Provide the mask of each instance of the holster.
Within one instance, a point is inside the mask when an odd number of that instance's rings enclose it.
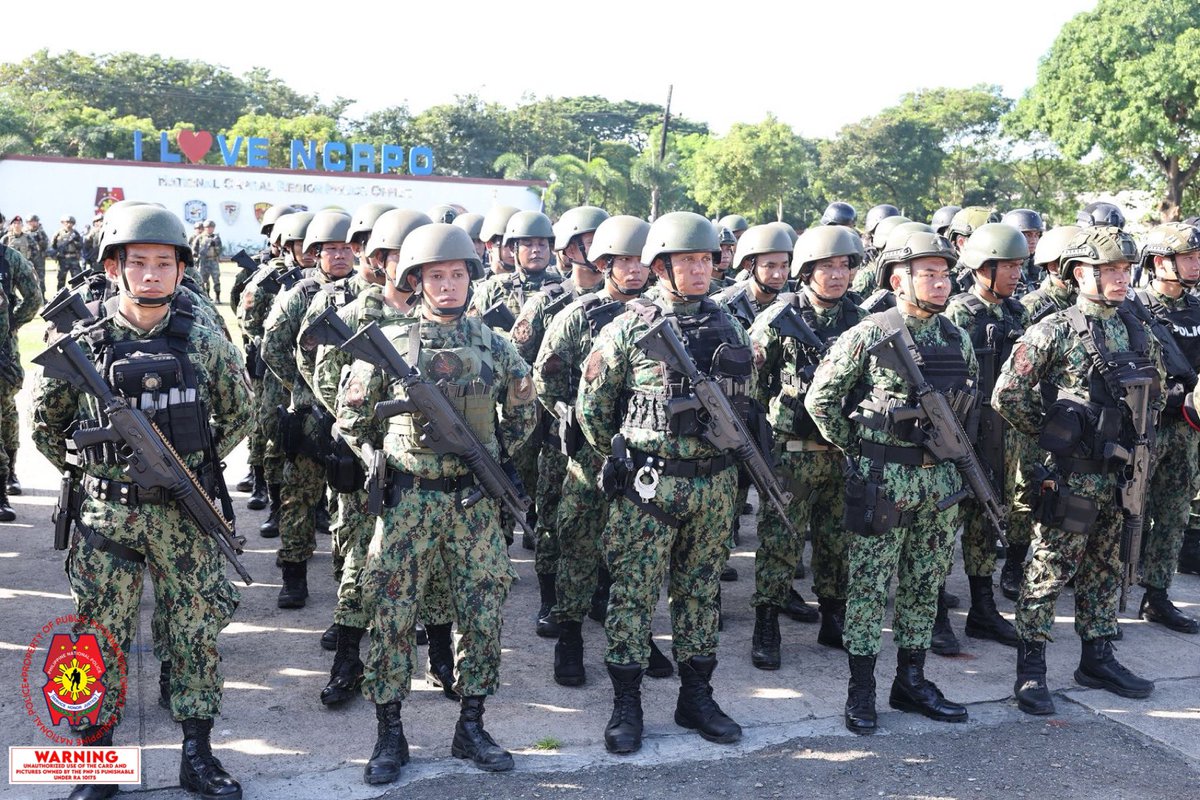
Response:
[[[264,378],[268,370],[267,362],[261,356],[261,337],[255,337],[246,343],[245,357],[247,370],[251,378],[258,380]]]
[[[863,536],[873,537],[881,535],[896,527],[903,525],[903,516],[894,503],[887,495],[882,485],[881,464],[878,469],[873,465],[869,481],[856,471],[852,471],[847,475],[843,519],[843,524],[847,531]]]
[[[628,486],[633,470],[633,464],[626,451],[623,437],[619,434],[613,438],[612,453],[606,458],[601,470],[599,482],[599,487],[605,495],[607,499],[612,500],[624,493]]]
[[[277,405],[278,434],[277,441],[281,451],[288,460],[292,460],[301,453],[304,441],[303,428],[304,418],[310,409],[299,409],[295,412],[290,411],[286,405]]]
[[[331,448],[324,459],[327,483],[334,491],[342,493],[356,492],[363,488],[367,477],[361,462],[341,436],[335,436],[332,440]]]
[[[74,522],[78,517],[82,503],[83,495],[79,476],[76,470],[68,469],[62,476],[60,484],[60,493],[52,515],[52,521],[54,525],[54,549],[59,550],[65,550],[69,547],[72,528]]]
[[[384,508],[392,508],[399,504],[401,492],[394,479],[394,471],[388,466],[385,454],[382,449],[373,449],[369,456],[370,463],[365,475],[365,481],[368,494],[367,503],[367,509],[368,513],[378,516],[382,514]],[[364,457],[368,457],[366,448],[364,446]]]
[[[1035,473],[1035,480],[1040,490],[1033,508],[1035,520],[1046,526],[1060,529],[1068,533],[1080,534],[1089,531],[1094,525],[1099,513],[1098,504],[1091,499],[1072,493],[1065,481],[1044,468],[1039,468]],[[1048,488],[1045,484],[1051,480],[1055,486]]]
[[[556,406],[556,416],[546,415],[551,420],[557,419],[557,432],[558,445],[562,453],[569,457],[574,457],[584,445],[585,443],[574,406],[559,402]]]

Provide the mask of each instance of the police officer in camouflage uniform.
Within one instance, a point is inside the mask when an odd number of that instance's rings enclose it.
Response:
[[[1083,643],[1075,680],[1083,685],[1134,698],[1149,697],[1155,684],[1133,674],[1115,659],[1111,640],[1117,633],[1117,601],[1123,568],[1119,552],[1123,518],[1119,503],[1118,472],[1125,466],[1113,445],[1134,449],[1136,431],[1131,413],[1122,411],[1124,387],[1139,381],[1148,386],[1148,414],[1156,417],[1164,402],[1159,389],[1166,381],[1158,344],[1150,331],[1125,304],[1136,249],[1131,238],[1113,226],[1084,228],[1068,244],[1060,256],[1060,271],[1080,288],[1075,305],[1032,326],[1016,344],[997,381],[991,403],[1016,427],[1051,452],[1038,507],[1039,522],[1016,611],[1016,626],[1019,636],[1015,693],[1020,709],[1031,714],[1052,714],[1055,707],[1046,684],[1045,645],[1050,638],[1058,595],[1068,580],[1075,578],[1075,628]]]
[[[1007,497],[1007,475],[1020,469],[1012,443],[1016,435],[990,402],[996,377],[1027,324],[1027,311],[1014,297],[1022,278],[1024,263],[1029,254],[1028,239],[1021,230],[1007,223],[985,223],[973,232],[960,253],[959,266],[973,270],[976,276],[969,291],[953,298],[945,315],[969,334],[979,366],[981,399],[976,447],[986,465],[998,499]],[[993,640],[1015,648],[1018,640],[1014,627],[1000,615],[995,604],[992,577],[995,570],[997,536],[973,499],[967,499],[962,506],[962,541],[964,568],[970,585],[971,599],[965,630],[968,637]],[[946,637],[941,646],[955,653],[960,650],[941,601],[935,633],[934,652],[952,654],[938,649],[938,636]],[[1021,526],[1018,531],[1009,530],[1006,537],[1011,545],[1028,547],[1029,526]]]
[[[871,315],[837,339],[816,370],[804,403],[820,435],[844,451],[856,475],[846,494],[845,523],[854,536],[850,545],[848,594],[843,641],[849,656],[850,678],[844,723],[855,734],[871,734],[877,729],[874,671],[890,580],[898,572],[893,629],[898,652],[897,672],[888,701],[893,708],[920,713],[938,721],[959,722],[967,720],[967,708],[947,700],[924,673],[926,652],[930,647],[939,586],[949,571],[959,514],[957,505],[941,510],[939,503],[961,491],[963,481],[953,463],[939,463],[924,449],[920,428],[897,413],[918,407],[911,386],[897,373],[882,364],[870,349],[888,335],[899,331],[901,346],[906,338],[914,342],[926,380],[937,390],[958,397],[970,391],[977,369],[968,335],[942,315],[950,295],[954,254],[947,240],[933,233],[920,231],[890,236],[880,260],[893,268],[887,276],[897,299],[897,308]]]
[[[730,268],[733,264],[735,250],[739,241],[731,229],[718,225],[717,229],[720,257],[714,264],[709,287],[709,296],[713,295],[733,285],[734,279]]]
[[[212,539],[201,532],[176,502],[129,484],[120,449],[99,445],[81,450],[84,498],[66,567],[79,616],[90,621],[77,623],[76,633],[95,632],[106,662],[115,665],[118,657],[103,632],[111,632],[122,652],[131,653],[144,573],[151,571],[156,607],[165,613],[164,630],[173,663],[170,707],[184,734],[179,783],[206,798],[241,798],[241,788],[211,753],[210,734],[222,693],[217,638],[238,605],[238,594],[226,577],[224,561]],[[179,218],[158,207],[143,205],[112,214],[100,257],[110,278],[119,282],[122,292],[103,319],[73,332],[104,376],[123,375],[115,387],[148,385],[137,377],[162,369],[161,362],[147,359],[146,352],[174,359],[180,390],[196,390],[197,402],[168,403],[150,415],[211,496],[219,463],[246,433],[250,394],[240,353],[218,332],[193,322],[189,302],[175,293],[190,255]],[[39,449],[58,469],[67,469],[67,433],[71,425],[106,422],[94,398],[57,379],[42,378],[34,390],[34,440]],[[103,676],[107,691],[100,720],[119,721],[124,698],[115,667]],[[117,794],[116,784],[83,784],[70,797],[93,800]],[[113,727],[78,730],[83,742],[111,746]]]
[[[483,243],[486,251],[486,258],[484,262],[486,267],[484,279],[491,276],[514,272],[517,268],[513,262],[513,254],[511,246],[504,244],[504,235],[509,219],[520,210],[511,206],[494,206],[485,215],[480,225],[479,237]]]
[[[1192,226],[1177,222],[1152,227],[1143,241],[1140,258],[1144,271],[1154,277],[1148,289],[1137,291],[1139,299],[1161,325],[1155,329],[1156,336],[1170,336],[1188,362],[1168,371],[1166,405],[1157,430],[1158,457],[1148,499],[1147,529],[1141,563],[1141,583],[1145,588],[1138,616],[1184,634],[1200,634],[1200,621],[1181,612],[1169,599],[1168,592],[1175,572],[1192,501],[1200,489],[1200,437],[1196,426],[1200,417],[1186,400],[1196,386],[1196,371],[1200,366],[1200,300],[1192,291],[1200,282],[1200,233]]]
[[[871,241],[875,244],[864,252],[874,253],[867,267],[857,272],[852,281],[851,290],[865,299],[862,305],[872,311],[884,309],[872,307],[880,298],[880,293],[890,294],[890,288],[886,282],[880,282],[880,265],[879,261],[880,251],[887,249],[886,244],[891,233],[902,225],[911,224],[920,225],[899,214],[893,214],[877,221],[872,229]],[[923,229],[910,226],[910,231]]]
[[[326,210],[316,214],[307,226],[302,249],[317,256],[316,266],[291,288],[282,291],[276,298],[264,326],[262,357],[290,394],[290,406],[279,414],[279,441],[285,460],[279,517],[280,545],[279,554],[284,581],[277,602],[279,608],[303,608],[307,598],[307,562],[315,550],[316,508],[325,495],[326,485],[323,457],[329,431],[315,411],[317,402],[313,389],[297,370],[297,348],[315,351],[316,341],[301,336],[303,318],[311,302],[323,286],[347,277],[353,269],[353,252],[346,239],[351,223],[351,216],[341,211]]]
[[[401,718],[401,703],[409,692],[413,667],[412,640],[418,598],[430,575],[433,560],[439,554],[448,570],[460,633],[456,690],[463,699],[451,753],[491,772],[513,769],[513,759],[483,728],[484,699],[499,687],[501,610],[514,574],[507,558],[498,505],[488,497],[465,509],[460,501],[475,488],[476,478],[458,456],[437,454],[423,445],[419,430],[422,419],[413,413],[402,413],[387,420],[383,446],[389,469],[389,497],[369,546],[360,584],[375,612],[362,694],[375,704],[379,736],[363,777],[370,784],[394,782],[409,755]],[[423,374],[435,379],[493,457],[515,450],[536,426],[536,398],[528,367],[510,342],[467,314],[472,274],[483,272],[468,234],[450,224],[434,223],[414,229],[402,242],[397,280],[419,294],[420,318],[385,330],[397,348]],[[338,396],[338,427],[352,447],[359,448],[377,432],[374,410],[378,401],[407,398],[403,385],[386,380],[368,364],[358,360],[351,367]]]
[[[216,226],[215,220],[206,220],[204,233],[199,236],[194,245],[199,265],[200,281],[204,294],[212,298],[216,303],[220,304],[220,260],[222,253],[222,242],[220,236],[215,232]]]
[[[605,659],[614,688],[614,711],[604,734],[608,751],[626,754],[640,749],[642,735],[641,680],[649,658],[650,618],[664,578],[668,575],[674,652],[682,680],[674,721],[712,741],[729,744],[741,738],[741,728],[712,700],[711,678],[717,664],[719,572],[728,555],[737,473],[735,456],[715,449],[703,436],[705,423],[693,410],[672,414],[672,398],[687,399],[692,393],[688,384],[634,344],[660,319],[677,328],[696,366],[726,383],[740,409],[755,395],[749,343],[742,325],[707,296],[713,261],[719,258],[718,234],[708,219],[685,211],[665,214],[651,225],[641,259],[660,279],[656,298],[631,301],[626,312],[601,330],[586,361],[577,399],[577,413],[582,433],[597,452],[615,457],[604,469],[624,472],[620,480],[607,480],[611,504],[603,542],[613,582],[606,622],[608,645]],[[612,448],[617,433],[628,443],[628,464]]]
[[[558,508],[559,555],[553,615],[560,629],[554,657],[554,681],[563,686],[580,686],[587,680],[583,660],[582,622],[598,580],[603,553],[601,539],[610,506],[598,483],[604,458],[584,440],[574,408],[583,366],[597,334],[624,310],[624,304],[643,293],[650,272],[640,261],[650,224],[633,216],[618,216],[601,221],[587,251],[587,262],[602,273],[603,283],[584,293],[551,320],[532,372],[538,394],[568,460]],[[652,677],[669,677],[673,671],[672,663],[659,652],[652,639],[649,673]]]
[[[7,495],[22,495],[22,489],[16,474],[16,460],[20,439],[20,421],[15,399],[23,384],[24,371],[21,365],[18,342],[19,329],[36,316],[42,304],[42,291],[30,261],[15,248],[0,244],[0,288],[6,296],[9,320],[7,335],[0,339],[0,416],[2,423],[0,434],[4,454],[0,459],[0,473],[7,475],[6,488]],[[22,234],[23,241],[28,241],[27,235]]]
[[[261,380],[261,389],[255,393],[255,428],[260,430],[259,438],[251,440],[251,445],[261,447],[264,476],[267,486],[269,517],[258,529],[264,538],[279,537],[279,515],[285,461],[278,439],[278,406],[288,406],[289,392],[262,357],[262,341],[266,319],[280,291],[290,288],[300,279],[302,270],[315,266],[315,258],[303,251],[303,240],[308,225],[315,214],[308,212],[295,212],[279,216],[270,235],[282,254],[255,274],[245,288],[237,314],[243,337],[250,339],[246,351],[250,378]]]
[[[1045,223],[1040,213],[1031,209],[1020,208],[1007,211],[1000,221],[1016,228],[1021,231],[1027,243],[1027,253],[1022,269],[1022,282],[1013,296],[1018,298],[1038,285],[1040,275],[1040,271],[1034,262],[1033,257],[1040,239],[1045,232]]]
[[[866,316],[847,296],[851,271],[860,258],[856,231],[836,224],[811,228],[799,236],[791,261],[791,274],[798,288],[761,312],[750,328],[760,395],[769,409],[768,418],[774,434],[774,456],[793,496],[787,515],[797,530],[811,528],[813,537],[813,576],[821,617],[818,643],[841,649],[847,595],[849,538],[842,523],[844,481],[840,451],[820,436],[802,402],[819,360],[832,343]],[[751,650],[752,663],[759,669],[776,670],[781,664],[778,614],[790,601],[792,579],[802,554],[804,541],[795,539],[770,504],[762,503],[759,512],[758,529],[759,545],[755,562],[756,590],[750,602],[756,608]],[[799,336],[800,323],[814,334],[820,346]],[[753,235],[753,229],[739,242],[740,249]]]
[[[49,238],[37,215],[32,215],[29,219],[27,234],[33,242],[34,247],[30,259],[44,296],[46,283],[45,274],[46,257],[50,246]]]
[[[593,206],[582,206],[567,210],[554,225],[554,248],[560,268],[569,271],[570,277],[560,283],[548,283],[525,302],[512,329],[512,339],[523,359],[531,365],[535,362],[546,330],[552,318],[578,297],[599,287],[604,279],[603,274],[587,260],[587,253],[595,230],[609,216],[605,210]],[[562,487],[568,465],[551,412],[544,413],[538,435],[542,441],[531,441],[530,446],[539,445],[535,495],[536,521],[535,572],[538,578],[540,602],[535,629],[539,636],[554,638],[561,634],[552,612],[556,602],[555,590],[559,551],[556,524]]]
[[[72,216],[66,216],[61,221],[62,227],[54,236],[51,241],[49,253],[57,261],[57,290],[61,290],[69,278],[80,271],[80,261],[83,245],[83,238],[75,228],[76,219]]]

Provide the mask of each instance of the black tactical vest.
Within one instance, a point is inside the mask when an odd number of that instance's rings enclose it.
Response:
[[[1179,308],[1171,308],[1162,303],[1156,296],[1145,290],[1141,290],[1137,292],[1145,305],[1156,318],[1163,322],[1194,369],[1200,369],[1200,299],[1188,291],[1182,296],[1183,306]]]
[[[1005,298],[1002,302],[1002,314],[999,320],[987,312],[987,303],[973,293],[965,296],[962,302],[978,322],[971,332],[972,344],[978,358],[990,357],[993,362],[993,375],[997,375],[1002,365],[1008,358],[1016,342],[1025,330],[1018,322],[1024,310],[1019,302],[1011,298]]]

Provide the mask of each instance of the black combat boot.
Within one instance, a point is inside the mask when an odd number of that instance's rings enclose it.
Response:
[[[821,622],[817,640],[821,644],[831,648],[844,649],[843,637],[846,606],[846,599],[839,599],[818,597],[818,607],[821,618]]]
[[[337,644],[338,623],[333,623],[323,632],[320,638],[320,645],[322,649],[332,652],[336,650]]]
[[[12,508],[7,496],[7,492],[5,486],[5,482],[0,475],[0,522],[8,522],[16,520],[15,510]]]
[[[15,496],[22,496],[22,487],[16,475],[17,450],[6,450],[9,462],[9,472],[5,482],[8,495]]]
[[[377,740],[371,756],[364,769],[364,781],[368,784],[383,784],[395,781],[400,775],[401,767],[409,762],[409,747],[404,734],[401,716],[401,700],[383,704],[376,704],[377,732]]]
[[[160,664],[160,673],[158,681],[159,689],[158,706],[169,711],[171,707],[171,675],[172,665],[170,661],[162,661]]]
[[[1200,529],[1194,528],[1189,528],[1184,531],[1182,546],[1179,555],[1177,570],[1181,573],[1200,575]]]
[[[1006,598],[1014,602],[1018,600],[1024,572],[1024,562],[1029,550],[1029,544],[1013,544],[1008,547],[1004,564],[1000,574],[1000,587],[1003,594]]]
[[[510,771],[514,765],[512,755],[498,745],[483,727],[484,696],[463,697],[460,715],[455,730],[451,751],[454,758],[469,759],[478,767],[486,771]]]
[[[308,596],[307,577],[307,561],[291,562],[283,561],[282,566],[282,580],[283,584],[277,599],[277,606],[283,609],[304,608]]]
[[[674,669],[672,661],[662,653],[651,635],[649,644],[650,652],[648,666],[645,672],[648,677],[659,679],[671,677],[674,673]]]
[[[924,675],[926,651],[901,648],[898,652],[897,671],[890,694],[889,704],[897,710],[919,713],[931,719],[948,722],[966,722],[968,717],[967,709],[961,705],[947,700],[933,682],[927,680]]]
[[[260,536],[264,538],[276,538],[280,535],[279,526],[279,517],[281,505],[281,484],[268,484],[269,515],[267,520],[259,527]]]
[[[945,599],[947,595],[943,587],[939,589],[936,615],[933,629],[931,649],[935,654],[946,656],[958,655],[961,651],[961,647],[948,619],[948,606]]]
[[[621,665],[605,664],[613,686],[614,694],[613,712],[605,729],[604,737],[606,749],[613,754],[630,754],[640,749],[643,729],[643,720],[640,689],[643,673],[640,663]]]
[[[1136,676],[1115,659],[1112,641],[1106,638],[1082,641],[1081,661],[1074,674],[1075,680],[1079,683],[1090,688],[1103,689],[1123,697],[1139,699],[1149,697],[1156,686],[1153,682]]]
[[[76,786],[69,796],[68,800],[106,800],[115,796],[119,790],[119,784],[108,784],[87,783]],[[85,744],[82,746],[103,747],[111,747],[113,742],[113,727],[102,733],[100,727],[90,727],[74,733]]]
[[[688,660],[678,662],[681,683],[674,720],[678,726],[697,731],[704,739],[717,743],[732,743],[740,740],[742,733],[740,726],[724,713],[712,697],[711,678],[717,664],[716,656],[694,656]]]
[[[593,620],[602,624],[605,622],[609,600],[610,590],[612,583],[611,575],[606,567],[601,565],[599,569],[597,586],[594,590],[588,615]]]
[[[558,638],[560,634],[560,627],[553,613],[553,609],[557,601],[556,592],[556,574],[552,573],[543,574],[537,573],[540,598],[540,604],[536,621],[536,634],[543,638]]]
[[[252,482],[249,490],[251,495],[247,502],[247,508],[251,510],[261,510],[268,507],[269,501],[269,494],[263,466],[254,466],[252,469]]]
[[[850,676],[844,718],[846,728],[855,734],[862,735],[873,734],[877,729],[875,665],[877,656],[857,656],[849,654]]]
[[[337,641],[335,657],[331,668],[330,679],[320,693],[320,702],[326,706],[339,706],[356,696],[363,680],[364,666],[359,654],[359,648],[364,629],[337,624]]]
[[[584,685],[586,679],[586,673],[583,661],[583,650],[582,625],[581,621],[559,620],[559,636],[554,649],[554,681],[560,685],[572,687]]]
[[[1045,657],[1046,641],[1020,640],[1017,649],[1017,676],[1014,686],[1014,693],[1020,710],[1030,715],[1048,715],[1055,713],[1055,707],[1046,683],[1046,675],[1047,669]]]
[[[727,563],[723,568],[719,576],[719,580],[723,582],[735,582],[739,579],[739,574],[735,567]]]
[[[944,583],[941,588],[942,594],[946,608],[951,610],[959,608],[961,603],[959,596],[945,590]]]
[[[993,640],[1008,646],[1017,647],[1018,638],[1015,628],[999,613],[995,604],[993,586],[991,576],[968,576],[971,594],[971,606],[968,612],[965,628],[966,635],[972,638]]]
[[[763,670],[779,670],[781,663],[781,639],[778,618],[778,608],[770,604],[755,606],[755,623],[753,631],[751,655],[753,667]]]
[[[790,588],[786,605],[782,609],[783,613],[794,620],[803,623],[817,623],[820,619],[820,615],[817,609],[807,604],[803,598],[795,588]]]
[[[236,491],[243,492],[250,492],[253,487],[254,469],[252,466],[251,469],[234,487]]]
[[[1195,634],[1200,633],[1200,621],[1193,617],[1184,614],[1170,601],[1166,589],[1159,589],[1147,587],[1139,608],[1138,617],[1147,621],[1161,624],[1174,631],[1187,634]]]
[[[241,785],[225,771],[221,763],[211,752],[210,735],[213,724],[212,719],[184,719],[181,723],[184,735],[179,776],[181,786],[185,790],[198,793],[206,800],[240,800],[242,793]]]
[[[429,624],[425,625],[428,647],[427,680],[433,685],[441,688],[445,697],[456,701],[461,699],[454,689],[455,677],[454,671],[455,663],[451,627],[451,622],[442,624]]]

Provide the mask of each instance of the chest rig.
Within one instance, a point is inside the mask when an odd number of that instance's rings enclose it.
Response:
[[[999,319],[986,312],[988,304],[972,292],[964,297],[963,304],[978,321],[971,334],[973,348],[980,361],[980,369],[985,370],[984,357],[991,360],[992,375],[997,374],[1001,366],[1008,358],[1016,342],[1025,330],[1018,322],[1024,310],[1019,302],[1011,298],[1005,298],[1002,302],[1002,312]],[[990,387],[984,386],[986,401]]]
[[[1179,307],[1168,307],[1155,294],[1142,290],[1137,293],[1151,314],[1165,325],[1194,371],[1200,367],[1200,298],[1186,291],[1181,297],[1182,303]],[[1191,376],[1171,376],[1180,378]]]
[[[1121,469],[1127,464],[1120,451],[1132,448],[1137,437],[1131,413],[1123,402],[1126,386],[1141,381],[1150,381],[1148,405],[1153,406],[1160,396],[1161,387],[1156,363],[1150,352],[1149,339],[1142,325],[1130,310],[1124,307],[1117,309],[1117,316],[1128,334],[1129,350],[1109,351],[1101,320],[1090,319],[1075,305],[1062,312],[1064,317],[1088,354],[1089,363],[1085,382],[1087,398],[1060,389],[1044,417],[1039,445],[1051,453],[1061,471],[1080,473],[1111,473]],[[1152,445],[1154,438],[1154,425],[1149,428]],[[1043,392],[1054,390],[1043,385]]]
[[[936,320],[946,344],[916,342],[918,362],[925,380],[937,391],[946,394],[960,421],[966,424],[968,415],[974,406],[975,394],[968,364],[962,354],[962,331],[943,315],[937,315]],[[863,382],[854,390],[853,396],[863,398],[854,405],[848,418],[864,427],[884,432],[914,445],[922,445],[926,437],[919,424],[924,417],[914,391],[906,386],[898,393],[886,389],[878,384],[869,387]],[[905,324],[899,310],[871,314],[868,318],[887,334]]]
[[[804,405],[804,397],[810,386],[817,366],[834,341],[858,322],[863,313],[845,296],[839,302],[840,312],[832,324],[823,328],[809,297],[803,292],[781,294],[779,299],[790,306],[795,313],[822,342],[821,348],[790,335],[786,326],[777,327],[785,342],[786,361],[779,375],[780,388],[779,403],[792,412],[791,434],[804,439],[821,439],[816,426]]]
[[[172,302],[170,319],[165,329],[152,339],[115,340],[103,324],[91,324],[85,336],[96,357],[98,369],[115,391],[132,406],[142,410],[181,456],[202,452],[206,455],[205,468],[212,468],[212,442],[208,411],[199,391],[199,382],[193,365],[188,356],[188,343],[194,320],[191,300],[178,294]],[[109,442],[81,449],[80,456],[84,464],[124,465],[124,461]],[[99,418],[80,421],[79,428],[105,427],[108,421],[101,411]],[[115,298],[105,305],[106,319],[117,311]],[[203,467],[200,473],[203,482],[205,475]]]
[[[421,322],[414,322],[408,329],[407,363],[417,365],[420,373],[435,384],[461,414],[482,444],[489,447],[497,444],[495,401],[491,392],[495,381],[492,332],[486,327],[469,321],[471,325],[471,339],[466,345],[436,348],[423,344],[420,335]],[[388,433],[399,436],[403,450],[418,454],[433,454],[433,450],[422,446],[420,422],[413,413],[404,413],[388,419]]]
[[[680,330],[683,343],[698,369],[719,382],[733,406],[749,424],[755,425],[756,405],[747,392],[752,366],[752,354],[749,347],[741,344],[734,326],[739,324],[707,296],[701,300],[695,314],[678,315],[667,305],[640,298],[629,302],[627,307],[637,313],[647,325],[652,325],[663,317],[672,317]],[[687,378],[663,365],[663,386],[659,389],[635,389],[629,396],[624,425],[668,432],[676,436],[702,436],[708,426],[697,410],[691,385]]]

